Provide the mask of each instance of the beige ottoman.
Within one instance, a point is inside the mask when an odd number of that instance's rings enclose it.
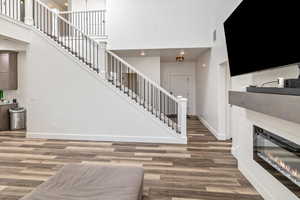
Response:
[[[142,200],[144,172],[142,168],[132,167],[105,166],[97,165],[74,164],[69,164],[64,167],[54,176],[44,183],[37,187],[34,191],[20,200]]]

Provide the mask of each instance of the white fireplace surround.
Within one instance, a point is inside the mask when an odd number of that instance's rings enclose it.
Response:
[[[265,200],[298,200],[298,197],[294,194],[261,166],[253,159],[253,124],[275,134],[292,141],[297,144],[300,144],[300,124],[295,123],[284,120],[267,115],[235,106],[231,106],[231,131],[233,135],[233,143],[232,152],[238,161],[238,166],[240,170],[252,184],[263,197]],[[298,74],[297,65],[285,68],[281,68],[234,77],[231,79],[232,86],[231,90],[236,91],[245,91],[246,86],[255,84],[259,85],[265,82],[276,79],[279,77],[290,78],[295,78]]]
[[[266,170],[253,160],[253,125],[256,125],[273,133],[277,134],[282,137],[290,140],[295,142],[295,143],[299,144],[299,137],[295,137],[298,133],[299,135],[300,125],[296,124],[255,112],[248,110],[244,110],[246,117],[249,121],[245,123],[240,125],[249,128],[246,132],[240,134],[240,137],[237,138],[239,145],[234,148],[238,148],[236,150],[236,154],[238,161],[238,166],[241,171],[262,195],[266,200],[298,200],[297,196],[295,195],[275,178],[270,174]]]

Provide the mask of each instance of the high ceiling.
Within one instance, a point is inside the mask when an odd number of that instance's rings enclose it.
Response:
[[[62,6],[64,6],[64,4],[68,2],[68,0],[51,0],[58,4]]]
[[[60,8],[66,8],[65,3],[69,2],[67,1],[69,0],[42,0],[42,2],[43,2],[48,6],[51,8],[57,8],[57,6]]]
[[[185,48],[181,49],[161,49],[141,50],[117,50],[113,51],[116,52],[119,56],[126,57],[126,56],[131,57],[137,57],[141,56],[141,52],[145,52],[145,56],[160,56],[161,58],[161,62],[176,62],[176,56],[180,55],[181,52],[184,52],[185,61],[196,61],[201,54],[207,50],[209,49],[207,48]]]

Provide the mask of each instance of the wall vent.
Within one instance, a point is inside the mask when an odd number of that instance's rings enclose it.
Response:
[[[217,32],[218,31],[214,30],[213,35],[213,41],[215,42],[217,39]]]

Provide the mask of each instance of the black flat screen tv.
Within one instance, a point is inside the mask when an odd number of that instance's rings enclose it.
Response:
[[[300,63],[300,21],[299,2],[296,0],[288,0],[282,1],[272,0],[243,0],[242,2],[231,15],[224,24],[229,61],[231,76],[235,76],[276,67],[286,66],[292,64]]]

